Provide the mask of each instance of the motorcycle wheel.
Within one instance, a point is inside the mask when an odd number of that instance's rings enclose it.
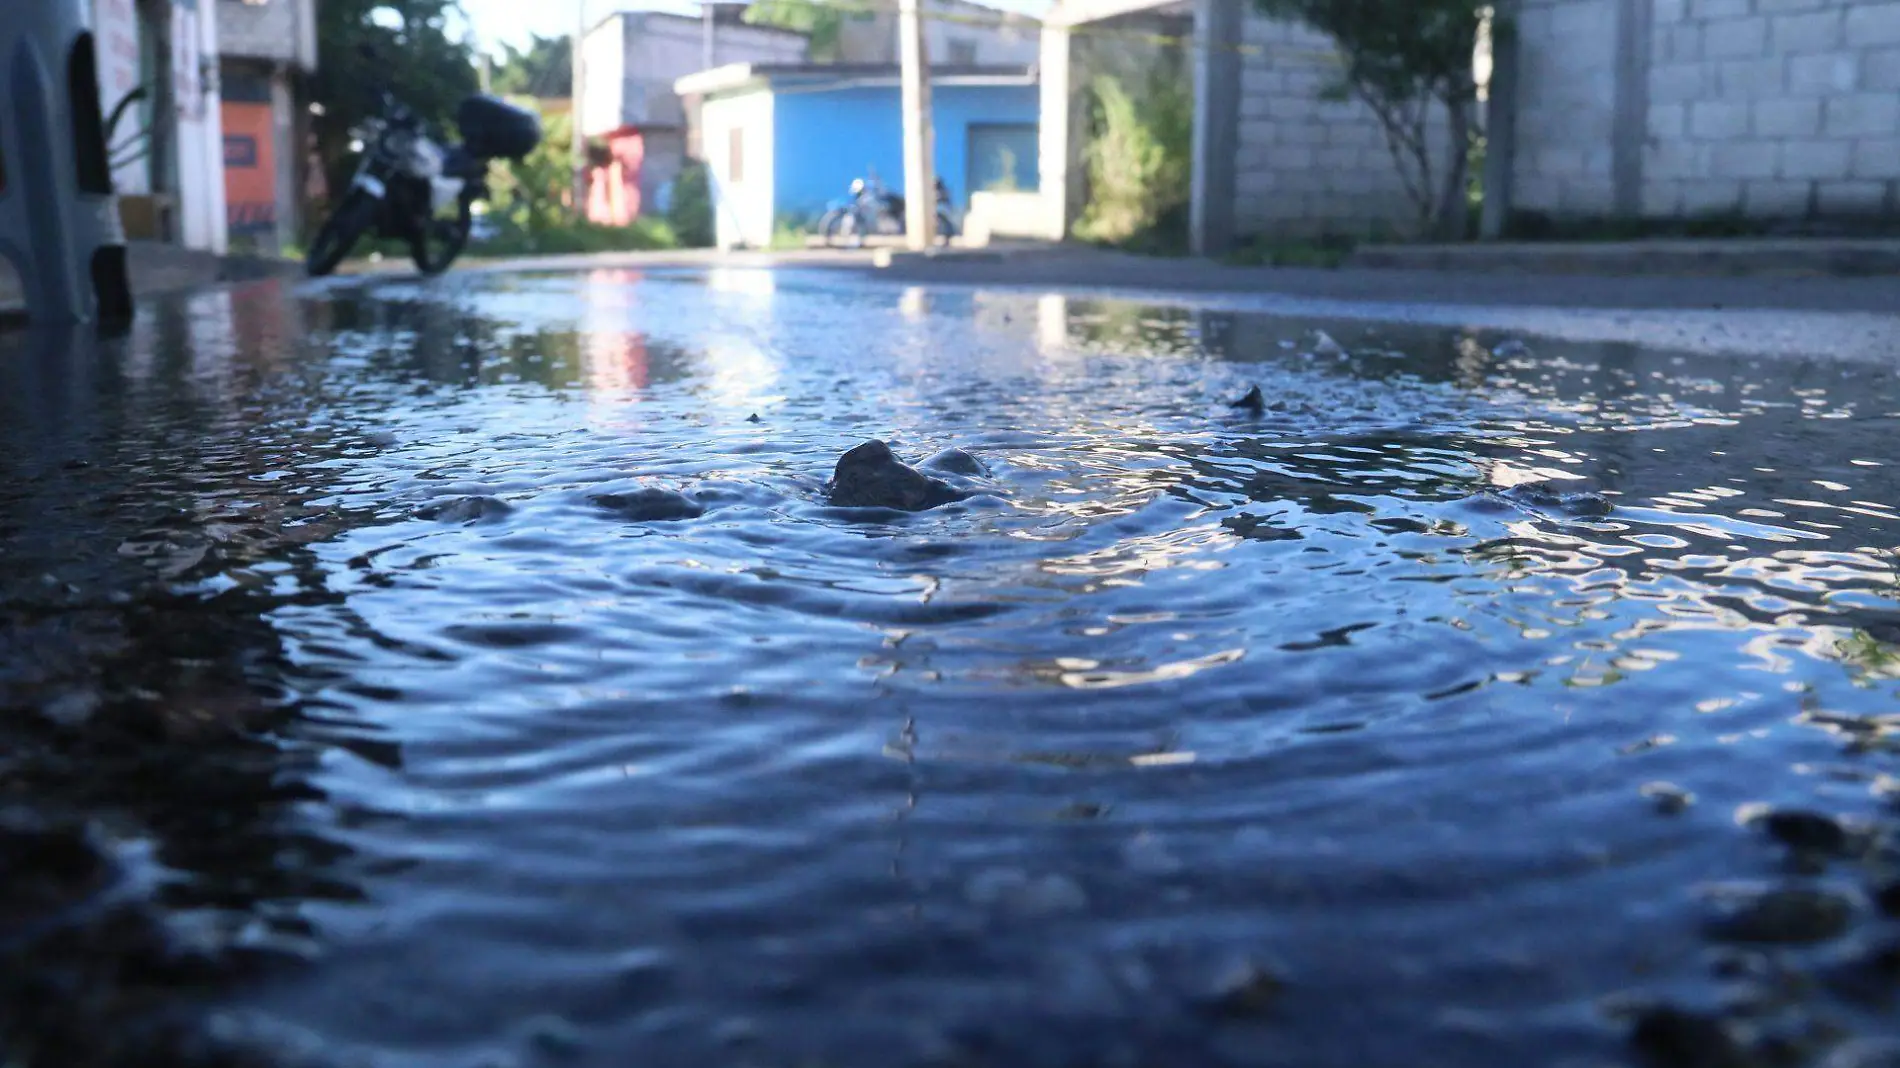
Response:
[[[456,215],[452,218],[432,217],[423,221],[420,230],[410,241],[412,258],[419,272],[428,276],[437,275],[448,269],[467,245],[472,227],[472,214],[469,201],[460,202]]]
[[[857,215],[854,211],[840,210],[828,213],[820,224],[820,232],[825,244],[829,247],[838,243],[837,239],[842,238],[849,242],[861,242]]]
[[[331,274],[374,222],[378,204],[376,199],[360,189],[353,189],[320,226],[306,255],[306,270],[311,277],[319,277]]]

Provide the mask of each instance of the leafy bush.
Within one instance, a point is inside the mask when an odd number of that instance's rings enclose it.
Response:
[[[510,220],[502,220],[496,235],[470,245],[470,255],[478,257],[505,257],[533,255],[662,250],[679,247],[669,223],[656,218],[641,218],[624,227],[569,221],[558,226],[540,227],[531,231],[519,227]]]
[[[1356,244],[1353,238],[1340,235],[1326,235],[1310,241],[1277,241],[1259,238],[1249,241],[1224,258],[1227,263],[1238,266],[1256,266],[1336,268],[1342,265],[1351,254]]]
[[[675,180],[668,217],[674,235],[681,247],[709,247],[715,243],[714,217],[708,170],[703,160],[688,160]]]
[[[1075,232],[1085,240],[1110,244],[1163,247],[1179,243],[1157,232],[1184,224],[1189,192],[1192,128],[1192,99],[1184,87],[1170,77],[1151,77],[1139,100],[1114,77],[1099,76],[1090,84],[1095,106],[1090,140],[1085,151],[1090,198]]]

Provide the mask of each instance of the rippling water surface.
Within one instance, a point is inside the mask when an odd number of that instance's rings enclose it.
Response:
[[[1014,293],[905,290],[780,273],[661,276],[615,272],[212,293],[149,308],[125,341],[0,340],[0,703],[14,710],[0,780],[15,803],[83,818],[120,866],[116,894],[156,904],[171,938],[273,962],[189,996],[215,1030],[370,1066],[1600,1064],[1623,1060],[1631,1008],[1652,999],[1727,1014],[1743,1034],[1786,1038],[1794,1062],[1892,1034],[1892,986],[1829,983],[1895,933],[1882,911],[1900,652],[1893,547],[1900,544],[1900,391],[1886,367],[1704,357]],[[913,462],[952,445],[982,460],[990,493],[919,515],[828,507],[822,488],[839,453],[876,437]],[[1851,912],[1843,929],[1758,951],[1710,937],[1724,901],[1787,885],[1831,891]],[[1792,858],[1747,819],[1764,806],[1836,815],[1860,847]],[[682,490],[706,507],[699,519],[636,523],[591,498],[651,486]],[[1257,416],[1226,405],[1255,383],[1271,403]]]

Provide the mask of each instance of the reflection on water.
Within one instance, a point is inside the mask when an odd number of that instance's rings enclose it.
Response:
[[[105,1005],[35,1023],[36,987],[0,987],[8,1030],[47,1050],[122,1012],[206,1007],[221,1029],[376,1064],[1140,1064],[1599,1063],[1619,1057],[1632,1005],[1656,998],[1745,1018],[1758,1038],[1800,1029],[1794,1063],[1890,1030],[1879,1001],[1825,977],[1878,964],[1892,848],[1858,833],[1884,819],[1900,655],[1893,450],[1900,390],[1877,368],[1675,355],[1026,294],[853,287],[754,270],[665,278],[622,272],[209,294],[155,307],[122,342],[12,337],[0,343],[0,698],[9,710],[2,782],[32,819],[93,827],[141,920],[221,962],[159,1000],[100,946],[56,955],[47,939],[90,930],[77,885],[26,935],[0,929],[21,973],[115,993]],[[955,445],[981,458],[1001,492],[895,521],[827,507],[821,485],[844,448],[878,436],[912,460]],[[1789,883],[1841,895],[1852,922],[1775,957],[1711,942],[1709,915],[1740,892]],[[1785,854],[1746,819],[1764,806],[1833,813],[1865,848]],[[690,492],[708,510],[688,522],[634,523],[591,500],[648,485]],[[1269,404],[1254,415],[1226,403],[1257,383]],[[242,954],[273,965],[238,987]]]

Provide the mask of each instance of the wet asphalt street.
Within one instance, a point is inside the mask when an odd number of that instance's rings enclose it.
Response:
[[[1646,279],[1647,307],[1547,308],[1529,296],[1613,297],[1622,282],[1282,272],[1283,294],[1216,292],[1229,267],[960,259],[792,266],[647,257],[478,266],[427,282],[398,274],[198,291],[147,301],[128,337],[0,333],[0,932],[0,1065],[362,1068],[1402,1066],[1889,1068],[1900,1059],[1900,388],[1886,280],[1693,283],[1729,301],[1751,285],[1783,309],[1658,307],[1690,284]],[[1454,286],[1523,300],[1444,302]]]

